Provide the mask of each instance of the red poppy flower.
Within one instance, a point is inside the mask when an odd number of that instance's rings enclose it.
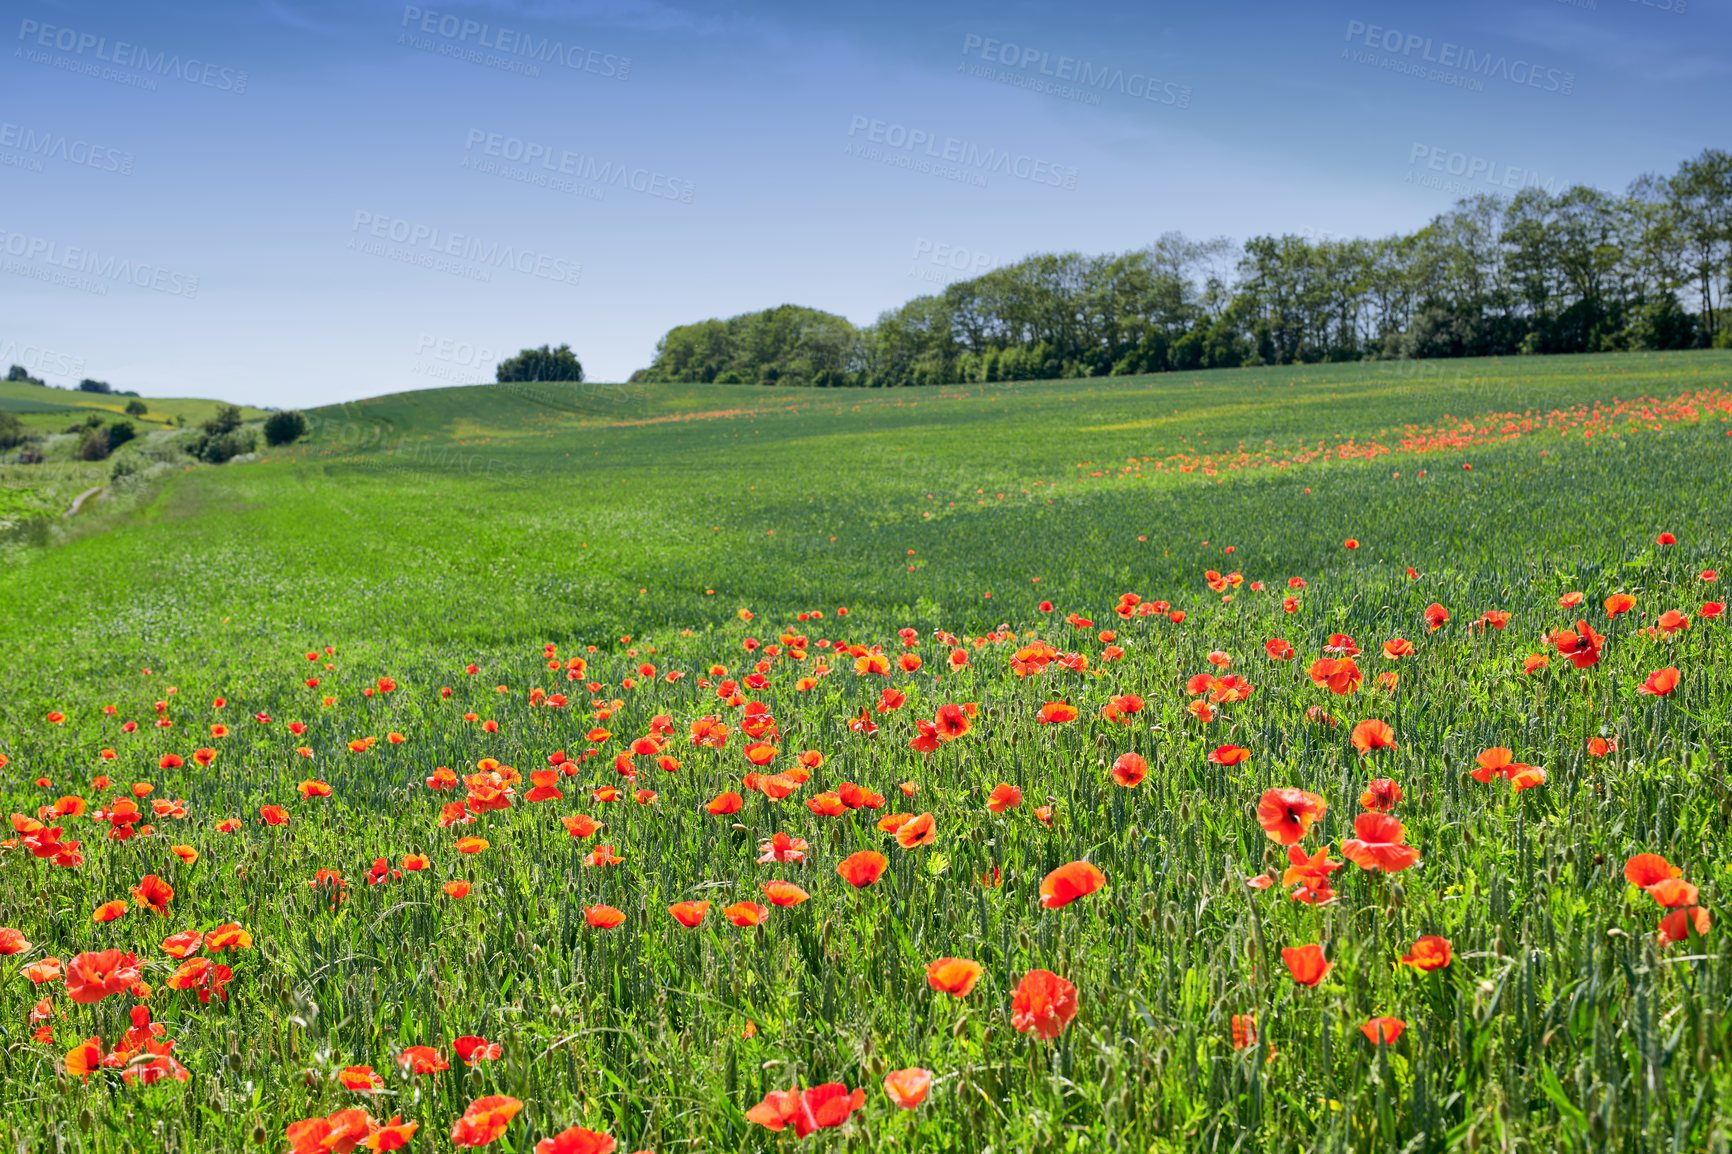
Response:
[[[1328,805],[1320,796],[1300,789],[1288,787],[1268,789],[1260,799],[1257,811],[1258,821],[1270,839],[1282,845],[1293,846],[1305,837],[1314,821],[1325,813]]]
[[[1118,784],[1127,788],[1136,786],[1146,777],[1148,770],[1147,761],[1135,752],[1126,752],[1117,757],[1111,766],[1111,775]]]
[[[1326,961],[1321,945],[1311,944],[1305,946],[1284,948],[1281,952],[1282,959],[1295,981],[1302,986],[1313,987],[1319,984],[1332,968],[1331,962]]]
[[[1349,655],[1336,658],[1323,658],[1312,664],[1308,671],[1313,684],[1338,695],[1345,695],[1355,692],[1363,682],[1363,675]]]
[[[1047,970],[1031,970],[1025,974],[1013,993],[1012,1002],[1012,1024],[1020,1032],[1033,1033],[1044,1040],[1050,1040],[1062,1032],[1078,1012],[1077,989],[1072,983]]]
[[[987,802],[987,807],[990,812],[1001,813],[1021,805],[1022,799],[1022,789],[1005,783],[1001,783],[992,790]]]
[[[1097,867],[1085,861],[1076,861],[1058,867],[1047,874],[1040,885],[1040,900],[1043,907],[1051,909],[1065,906],[1081,897],[1099,890],[1105,883],[1105,876]]]
[[[1680,678],[1680,671],[1675,667],[1667,667],[1651,673],[1637,691],[1640,694],[1658,696],[1667,695],[1674,691]]]
[[[502,1136],[524,1104],[519,1100],[505,1095],[489,1095],[472,1102],[462,1116],[453,1123],[451,1131],[452,1144],[462,1147],[476,1147],[490,1144]]]
[[[1400,785],[1390,778],[1376,778],[1370,782],[1366,791],[1361,795],[1360,804],[1367,810],[1382,812],[1387,812],[1402,800],[1403,794]]]
[[[935,822],[931,813],[923,813],[898,825],[895,830],[895,836],[898,843],[904,849],[912,849],[932,843],[936,840]]]
[[[934,990],[957,997],[966,997],[974,988],[984,969],[979,963],[966,959],[950,957],[941,957],[927,965],[926,972],[929,986]]]
[[[585,920],[591,927],[606,929],[614,928],[622,924],[625,920],[625,914],[616,908],[606,905],[584,906]]]
[[[766,906],[747,901],[743,901],[725,908],[722,913],[734,925],[740,927],[749,927],[762,923],[770,912]]]
[[[797,1090],[768,1092],[760,1103],[746,1112],[747,1119],[774,1131],[780,1131],[792,1124],[797,1137],[804,1138],[819,1129],[838,1127],[845,1123],[854,1110],[860,1109],[864,1103],[864,1089],[849,1092],[843,1083],[827,1083],[801,1092]]]
[[[1355,836],[1342,842],[1341,849],[1344,857],[1366,870],[1379,870],[1393,873],[1408,869],[1419,860],[1418,849],[1404,844],[1404,826],[1396,819],[1383,813],[1362,813],[1355,818]]]
[[[837,873],[851,886],[858,888],[876,883],[887,867],[888,860],[883,854],[868,850],[861,850],[840,861],[836,868]]]
[[[1624,876],[1630,884],[1644,890],[1666,879],[1680,877],[1683,869],[1672,865],[1662,856],[1651,853],[1640,853],[1629,858],[1624,869]]]
[[[800,887],[789,882],[777,880],[762,884],[761,888],[772,905],[787,907],[797,905],[809,899],[810,895]]]
[[[1711,930],[1711,917],[1708,911],[1699,907],[1689,907],[1674,910],[1662,917],[1657,934],[1658,940],[1664,943],[1686,942],[1692,929],[1701,937]]]
[[[132,896],[137,904],[150,909],[160,915],[167,915],[169,902],[174,898],[174,890],[169,884],[156,875],[150,874],[142,878],[138,885],[132,888]]]
[[[571,1127],[537,1143],[534,1154],[612,1154],[617,1144],[611,1136],[579,1127]]]
[[[1361,755],[1367,755],[1377,750],[1386,748],[1392,750],[1396,748],[1391,727],[1385,722],[1375,719],[1360,721],[1354,728],[1351,735],[1351,742]]]
[[[1373,1045],[1381,1043],[1393,1045],[1407,1026],[1402,1019],[1384,1016],[1371,1019],[1361,1026],[1361,1031]]]
[[[690,928],[700,925],[709,911],[711,903],[704,901],[688,901],[673,904],[669,908],[670,915],[683,926]]]
[[[1208,755],[1207,759],[1210,763],[1228,766],[1240,764],[1250,757],[1250,751],[1242,747],[1230,744],[1225,744],[1217,748]]]
[[[398,1058],[399,1064],[410,1074],[427,1074],[441,1072],[448,1069],[449,1065],[440,1053],[432,1047],[420,1045],[407,1047]]]
[[[117,949],[82,953],[72,957],[65,970],[66,991],[71,1000],[80,1004],[94,1004],[111,995],[125,992],[141,978],[136,956]]]
[[[1400,959],[1402,964],[1411,966],[1423,972],[1428,972],[1449,966],[1452,960],[1451,943],[1444,937],[1433,935],[1426,935],[1416,940],[1410,954],[1404,956]]]

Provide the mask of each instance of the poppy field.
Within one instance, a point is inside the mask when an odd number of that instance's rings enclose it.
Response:
[[[1724,1151],[1732,1141],[1731,888],[1732,649],[1723,608],[1732,500],[1732,363],[1708,353],[1464,362],[1444,376],[1342,364],[916,391],[683,386],[435,389],[315,413],[315,438],[240,465],[184,470],[34,544],[0,548],[6,678],[0,722],[0,1145],[55,1151],[678,1150]]]

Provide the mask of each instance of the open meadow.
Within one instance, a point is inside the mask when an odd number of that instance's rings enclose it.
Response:
[[[0,1146],[36,1151],[405,1150],[618,1150],[1724,1151],[1732,1141],[1732,948],[1722,923],[1732,882],[1732,648],[1722,610],[1732,504],[1732,355],[1722,351],[1298,366],[919,389],[804,389],[719,385],[493,385],[400,394],[314,411],[308,439],[223,466],[178,466],[12,532],[0,545],[0,789],[10,817],[0,877]],[[102,467],[49,464],[0,468],[0,502],[61,467],[50,509]]]

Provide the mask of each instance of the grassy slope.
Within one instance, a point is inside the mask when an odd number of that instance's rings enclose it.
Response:
[[[1455,381],[1389,377],[1387,367],[1257,371],[988,389],[821,394],[696,387],[541,397],[497,388],[392,397],[322,413],[318,439],[258,463],[177,474],[149,502],[0,566],[7,801],[26,809],[110,766],[119,783],[147,775],[194,816],[165,826],[203,854],[195,867],[161,863],[165,838],[99,844],[82,871],[5,861],[5,915],[47,952],[121,944],[154,957],[163,928],[241,920],[258,936],[226,1010],[160,989],[150,1003],[196,1074],[183,1110],[177,1089],[56,1091],[47,1071],[115,1001],[72,1010],[51,1049],[18,1040],[4,1083],[21,1107],[0,1123],[31,1139],[88,1104],[96,1149],[237,1149],[290,1120],[357,1101],[308,1071],[369,1061],[433,1149],[454,1112],[483,1089],[520,1095],[516,1147],[574,1121],[611,1129],[627,1148],[765,1149],[773,1144],[737,1112],[769,1087],[842,1077],[870,1098],[856,1148],[1104,1148],[1095,1133],[1146,1149],[1706,1148],[1691,1102],[1724,1139],[1731,995],[1723,925],[1702,958],[1652,947],[1653,905],[1620,910],[1622,856],[1656,847],[1687,863],[1705,905],[1723,914],[1725,790],[1699,750],[1724,749],[1724,626],[1704,622],[1662,652],[1620,619],[1606,665],[1515,674],[1565,590],[1632,588],[1647,613],[1693,606],[1704,565],[1725,565],[1732,439],[1723,415],[1587,442],[1554,430],[1430,455],[1178,473],[1176,453],[1355,443],[1446,414],[1546,408],[1727,386],[1715,356],[1522,362]],[[841,723],[888,683],[846,672],[797,692],[785,661],[763,693],[789,737],[831,755],[813,785],[909,780],[942,842],[906,854],[855,817],[821,818],[757,797],[729,829],[698,808],[720,788],[738,788],[738,751],[690,750],[656,806],[588,802],[608,759],[569,782],[558,812],[587,807],[626,864],[579,866],[549,806],[520,805],[477,824],[493,846],[478,859],[457,856],[420,779],[485,754],[528,769],[553,748],[580,750],[591,719],[582,697],[544,668],[540,647],[596,643],[590,674],[631,705],[608,723],[636,735],[654,711],[681,723],[720,706],[695,677],[629,689],[624,635],[665,668],[738,667],[745,632],[775,633],[796,609],[824,608],[813,634],[896,645],[892,629],[978,629],[1005,621],[1091,654],[1090,677],[1006,671],[1006,646],[979,650],[976,670],[942,676],[942,646],[877,744]],[[1398,879],[1345,870],[1341,906],[1314,911],[1240,880],[1282,860],[1246,818],[1247,802],[1277,783],[1328,794],[1314,841],[1339,842],[1370,768],[1304,711],[1318,701],[1395,727],[1400,746],[1375,757],[1410,790],[1400,814],[1426,863]],[[1331,632],[1416,638],[1398,690],[1332,700],[1310,686],[1303,667]],[[731,901],[790,873],[814,892],[759,933],[674,928],[662,908],[687,897]],[[1073,977],[1083,993],[1077,1022],[1050,1046],[1010,1033],[1004,1012],[1015,976],[1038,964]],[[1106,620],[1112,599],[1132,589],[1191,612],[1123,626],[1130,656],[1105,671],[1094,638],[1035,611],[1043,596]],[[502,1042],[505,1057],[483,1070],[412,1083],[394,1072],[404,1044],[477,1031]],[[1216,647],[1260,688],[1202,730],[1184,712],[1179,682]],[[927,761],[907,750],[910,718],[941,700],[979,699],[978,732]],[[1547,787],[1514,798],[1461,773],[1478,749],[1505,742],[1544,762]],[[168,869],[175,914],[94,926],[85,913],[148,869]],[[1221,606],[1199,580],[1203,568],[1310,580],[1303,613],[1285,616],[1272,591]],[[1045,871],[1075,857],[1099,863],[1109,892],[1045,912],[1033,897]],[[982,988],[965,1004],[934,996],[920,968],[940,952],[980,959]],[[1319,990],[1297,989],[1280,966],[1279,946],[1324,940],[1338,972]],[[875,1086],[884,1068],[921,1063],[942,1080],[906,1117]],[[436,872],[368,889],[356,875],[374,857],[427,848]],[[1391,965],[1418,933],[1455,941],[1454,968],[1423,979]],[[1229,1049],[1227,1015],[1254,1010],[1280,1055],[1269,1069]],[[834,876],[836,858],[883,845],[893,870],[872,890],[854,893]],[[161,754],[204,740],[207,722],[237,722],[212,768],[156,769]],[[753,843],[776,827],[811,840],[803,868],[751,865]],[[1379,1056],[1356,1036],[1367,1016],[1398,1012],[1412,1024],[1396,1053]],[[288,802],[294,823],[216,835],[215,816]],[[304,880],[330,866],[352,878],[348,907],[333,916]],[[1123,685],[1151,710],[1129,728],[1096,716],[1106,692]],[[1647,669],[1674,659],[1688,682],[1674,698],[1635,697]],[[1134,747],[1152,770],[1136,791],[1104,775],[1105,759]],[[575,694],[565,711],[524,708],[522,687],[550,682]],[[1035,726],[1038,702],[1064,695],[1083,707],[1074,726]],[[619,931],[588,931],[579,903],[607,901],[632,919]],[[36,991],[0,983],[0,1020],[22,1023]],[[1604,764],[1582,744],[1598,725],[1616,726],[1625,751]],[[1026,786],[1013,815],[981,804],[994,780]],[[1261,641],[1279,630],[1305,657],[1288,666],[1261,657]],[[293,784],[309,770],[330,780],[327,801],[298,801]],[[468,876],[477,892],[463,904],[435,897],[444,876]],[[1437,597],[1458,614],[1434,639],[1419,614]],[[1218,741],[1253,748],[1239,767],[1204,760]],[[1507,632],[1466,624],[1481,608],[1516,614]],[[154,730],[152,700],[171,701],[178,729]],[[456,719],[462,708],[502,721],[494,736]],[[1002,864],[1003,888],[989,894],[969,880]],[[359,695],[386,673],[401,687],[389,697]],[[353,755],[358,734],[407,733]],[[1037,803],[1059,812],[1050,831],[1028,815]],[[335,645],[329,672],[300,655]],[[119,762],[93,762],[98,742],[120,747]]]
[[[1103,471],[1101,464],[1180,451],[1370,438],[1404,423],[1493,409],[1523,411],[1725,385],[1725,354],[1450,363],[1443,378],[1397,376],[1389,366],[1330,366],[937,390],[800,392],[722,386],[466,388],[402,394],[320,411],[317,438],[254,465],[188,471],[121,520],[88,519],[81,539],[46,553],[17,553],[0,591],[23,611],[0,629],[30,660],[98,669],[89,642],[98,635],[143,658],[230,620],[227,631],[243,646],[342,635],[398,645],[458,640],[504,646],[549,637],[600,638],[660,623],[701,624],[747,604],[762,611],[846,601],[955,628],[1027,609],[1039,584],[1093,602],[1128,588],[1172,587],[1221,562],[1224,543],[1244,570],[1326,569],[1341,538],[1355,534],[1379,561],[1474,569],[1503,582],[1561,555],[1587,563],[1638,538],[1652,521],[1699,522],[1726,504],[1729,439],[1706,427],[1678,426],[1595,444],[1537,437],[1476,448],[1420,481],[1421,458],[1195,474]],[[1654,478],[1639,488],[1651,516],[1628,525],[1630,472]]]

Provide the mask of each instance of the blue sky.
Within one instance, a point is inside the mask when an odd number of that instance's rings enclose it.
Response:
[[[619,380],[650,361],[658,336],[677,323],[792,302],[839,312],[857,323],[972,271],[1042,250],[1123,251],[1175,229],[1193,236],[1374,235],[1418,227],[1462,193],[1531,182],[1623,189],[1631,178],[1720,146],[1732,76],[1732,20],[1724,0],[1501,0],[1495,3],[1052,3],[684,4],[672,0],[184,3],[20,1],[0,21],[0,361],[21,361],[59,385],[88,375],[152,395],[212,395],[262,405],[305,406],[403,389],[491,379],[493,361],[526,345],[570,342],[595,380]]]

